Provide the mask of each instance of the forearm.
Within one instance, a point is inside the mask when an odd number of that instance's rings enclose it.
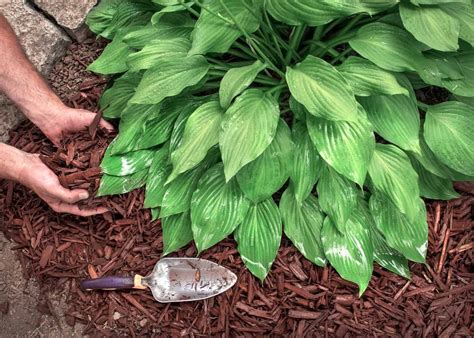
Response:
[[[7,179],[11,180],[20,181],[25,167],[26,160],[29,155],[24,152],[13,147],[0,142],[0,179]]]
[[[5,93],[22,111],[32,122],[38,125],[45,119],[50,109],[58,108],[64,106],[60,100],[49,87],[45,81],[28,59],[24,52],[7,20],[0,13],[0,91]]]

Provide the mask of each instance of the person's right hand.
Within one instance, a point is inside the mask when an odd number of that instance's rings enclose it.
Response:
[[[58,178],[41,160],[38,155],[32,154],[24,154],[22,161],[18,165],[20,166],[19,170],[18,181],[31,189],[52,208],[55,212],[62,213],[66,213],[86,217],[107,212],[107,208],[103,207],[85,210],[81,210],[76,203],[89,197],[88,191],[82,189],[70,190],[63,187],[60,183]]]

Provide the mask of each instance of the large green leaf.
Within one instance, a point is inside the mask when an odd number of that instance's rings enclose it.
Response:
[[[194,29],[192,36],[193,43],[190,55],[199,54],[204,54],[212,52],[217,53],[225,53],[238,38],[243,34],[238,27],[249,33],[255,32],[259,26],[260,7],[261,2],[255,2],[251,0],[204,0],[202,3],[203,8]],[[252,14],[243,3],[253,9]],[[239,25],[234,24],[234,19]]]
[[[374,251],[374,260],[383,267],[401,276],[406,278],[410,278],[410,272],[407,259],[400,253],[388,245],[387,242],[383,236],[373,223],[373,221],[370,221],[371,227],[371,234]]]
[[[438,159],[425,142],[424,137],[422,133],[420,133],[420,145],[421,153],[412,153],[413,157],[414,157],[422,164],[425,169],[439,177],[449,179],[453,181],[473,181],[474,177],[466,175],[459,173],[445,165]]]
[[[308,133],[305,123],[301,122],[293,124],[293,138],[295,145],[292,161],[292,169],[290,173],[290,180],[292,183],[296,199],[300,205],[307,197],[308,197],[321,174],[324,164],[315,147]]]
[[[235,238],[238,244],[238,249],[243,261],[249,270],[257,277],[263,281],[268,273],[277,254],[281,239],[282,233],[282,226],[280,213],[278,207],[272,198],[259,203],[251,205],[242,223],[237,229],[235,233]]]
[[[158,12],[153,15],[151,22],[153,26],[157,31],[157,34],[160,39],[165,39],[181,37],[184,38],[190,38],[193,28],[194,30],[195,20],[190,17],[188,13],[184,12],[167,13],[163,12]]]
[[[326,167],[323,171],[317,187],[319,201],[321,208],[328,216],[339,231],[345,234],[346,224],[351,215],[353,210],[356,206],[359,193],[354,183],[339,174],[329,167]]]
[[[167,255],[185,246],[191,242],[193,238],[193,233],[192,233],[190,216],[189,211],[183,213],[163,218],[161,222],[162,226],[163,236],[163,256]]]
[[[142,80],[139,85],[134,96],[131,100],[132,103],[143,104],[151,104],[158,103],[167,97],[178,95],[186,88],[197,84],[207,73],[210,66],[204,57],[196,55],[184,58],[165,57],[156,62],[155,66],[147,70],[144,75]]]
[[[207,171],[200,180],[197,187],[192,196],[191,209],[192,228],[195,242],[198,251],[204,250],[216,244],[231,234],[242,221],[246,214],[249,208],[249,203],[240,189],[235,178],[226,184],[222,163],[219,163]]]
[[[395,75],[387,71],[382,69],[368,60],[358,57],[351,56],[342,64],[337,68],[352,88],[355,95],[360,96],[383,95],[409,95],[408,90],[399,84]]]
[[[435,49],[443,51],[455,51],[459,48],[458,41],[460,28],[460,24],[458,20],[448,14],[441,8],[437,6],[415,6],[411,4],[402,2],[400,5],[400,15],[404,25],[407,30],[414,35],[416,39]]]
[[[419,179],[420,196],[427,198],[441,200],[448,200],[453,199],[459,197],[459,195],[453,188],[452,180],[448,179],[442,178],[433,174],[424,168],[416,159],[412,159],[412,164],[418,175]]]
[[[474,111],[472,107],[460,102],[451,101],[432,106],[428,109],[424,126],[424,134],[426,142],[437,158],[449,167],[466,175],[474,176],[474,122]]]
[[[259,157],[271,143],[275,135],[279,119],[279,110],[278,103],[273,96],[256,89],[252,89],[244,92],[227,111],[222,125],[222,129],[219,138],[219,143],[225,170],[226,180],[228,181],[244,166]]]
[[[317,199],[311,194],[301,203],[297,201],[292,189],[288,188],[282,195],[279,206],[284,225],[284,231],[286,235],[304,256],[312,262],[320,266],[326,265],[326,260],[322,246],[321,239],[321,230],[324,218],[323,214],[319,208]]]
[[[415,71],[423,64],[424,58],[417,46],[416,40],[406,31],[398,27],[380,22],[376,22],[365,25],[359,29],[357,35],[349,42],[351,47],[364,57],[368,59],[383,69],[399,72],[410,71]]]
[[[153,161],[149,169],[149,173],[146,185],[146,191],[144,205],[145,208],[156,208],[161,206],[163,198],[167,188],[165,185],[165,183],[171,171],[171,166],[168,162],[169,158],[169,145],[167,144],[155,152],[154,156]]]
[[[254,81],[256,77],[266,66],[261,62],[257,60],[256,62],[250,65],[231,69],[224,75],[221,82],[219,91],[220,103],[223,108],[227,109],[231,103],[233,99],[237,96],[244,90]]]
[[[133,96],[138,85],[142,78],[142,74],[128,72],[114,81],[113,86],[106,90],[103,94],[100,100],[100,106],[103,111],[103,116],[107,118],[119,118],[124,110],[126,109],[129,101]]]
[[[122,116],[120,120],[119,133],[117,137],[114,141],[110,154],[115,155],[124,154],[136,150],[144,149],[141,146],[140,141],[146,121],[160,112],[160,105],[128,105],[122,113]]]
[[[140,146],[146,149],[166,142],[170,137],[176,122],[180,115],[189,115],[194,109],[193,105],[186,101],[190,98],[186,97],[175,97],[165,100],[161,106],[161,109],[158,115],[147,120],[143,127],[142,137],[139,142]]]
[[[370,199],[370,209],[373,217],[378,229],[382,232],[389,246],[395,249],[401,253],[407,258],[413,261],[423,263],[426,255],[428,240],[428,227],[426,217],[426,211],[424,203],[421,199],[417,200],[415,206],[416,213],[414,219],[410,221],[405,214],[401,213],[395,205],[388,199],[380,195],[373,195]]]
[[[367,227],[363,213],[356,207],[348,221],[345,233],[340,233],[330,219],[327,216],[322,226],[321,238],[325,254],[330,263],[343,278],[356,283],[359,287],[359,295],[363,294],[367,287],[371,277],[373,269],[373,248],[369,228]]]
[[[108,148],[100,165],[102,172],[109,175],[118,176],[125,176],[130,175],[148,168],[151,164],[153,159],[154,154],[154,150],[143,150],[132,152],[126,154],[114,156],[110,155],[110,151],[113,147],[113,142],[112,145]]]
[[[291,168],[291,161],[294,149],[294,145],[291,136],[291,132],[285,121],[280,120],[275,136],[272,142],[263,153],[259,157],[242,168],[237,174],[237,180],[240,187],[247,197],[255,203],[262,201],[270,197],[282,187],[289,177]]]
[[[459,37],[474,46],[474,7],[471,0],[465,0],[463,4],[459,1],[447,3],[440,5],[440,8],[454,19],[459,20],[460,26]]]
[[[114,40],[105,47],[100,57],[88,66],[87,70],[97,73],[107,75],[120,73],[124,73],[128,70],[128,66],[126,62],[131,51],[129,47],[126,43],[122,41],[124,34],[121,34],[116,36]]]
[[[178,176],[174,181],[166,185],[166,191],[162,200],[162,207],[160,217],[166,217],[184,212],[190,209],[192,195],[195,190],[200,178],[206,169],[206,166],[203,164]]]
[[[316,116],[332,120],[353,121],[357,121],[357,103],[355,99],[353,91],[343,76],[335,68],[325,61],[319,58],[313,56],[309,56],[303,61],[292,68],[288,66],[286,76],[286,80],[292,95],[295,99],[304,105],[310,113]]]
[[[182,38],[175,38],[173,39],[155,39],[150,42],[140,51],[129,55],[127,61],[128,68],[132,71],[137,71],[151,68],[158,64],[160,60],[165,60],[168,58],[184,59],[189,51],[191,43],[188,39]]]
[[[378,95],[380,96],[359,97],[359,101],[366,110],[368,118],[373,126],[375,131],[386,140],[391,142],[405,150],[410,150],[416,152],[420,151],[419,141],[420,119],[416,102],[411,96],[401,95]]]
[[[375,8],[367,1],[365,6],[358,1],[336,0],[288,0],[284,1],[278,0],[266,0],[267,11],[277,20],[292,25],[300,25],[305,24],[311,26],[318,26],[326,24],[335,19],[364,11],[372,12]]]
[[[119,5],[123,0],[103,0],[91,10],[86,19],[86,23],[91,31],[97,34],[99,34],[105,30],[109,26],[112,19],[119,7]]]
[[[377,144],[375,150],[373,157],[368,170],[372,183],[376,190],[380,192],[391,200],[400,211],[401,213],[405,214],[410,221],[414,220],[418,212],[418,202],[419,198],[418,177],[416,172],[413,168],[407,155],[401,150],[393,145]]]
[[[224,113],[221,108],[218,101],[212,101],[204,104],[194,111],[187,120],[182,140],[179,146],[171,155],[171,161],[173,165],[173,171],[168,180],[169,183],[180,174],[192,168],[201,162],[205,157],[209,149],[219,143],[219,136],[220,128]]]
[[[373,153],[375,144],[375,138],[372,131],[372,127],[361,111],[357,122],[332,121],[314,117],[308,116],[307,120],[308,132],[321,157],[339,173],[362,186],[365,180],[367,169]]]
[[[157,29],[150,24],[147,25],[142,27],[138,27],[135,29],[129,32],[123,37],[122,41],[124,42],[131,48],[139,50],[145,47],[149,42],[162,37],[158,33]]]
[[[148,169],[144,169],[146,170],[139,171],[133,174],[126,176],[112,176],[106,174],[102,175],[100,183],[99,189],[96,196],[98,197],[102,196],[117,195],[124,194],[144,186],[147,179]]]

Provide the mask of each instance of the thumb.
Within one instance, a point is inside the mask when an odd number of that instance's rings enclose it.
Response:
[[[82,189],[70,190],[61,186],[57,188],[57,189],[54,193],[55,196],[61,201],[70,204],[74,204],[82,200],[89,198],[89,194],[87,190]]]

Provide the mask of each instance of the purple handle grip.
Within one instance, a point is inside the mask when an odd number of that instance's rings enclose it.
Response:
[[[134,278],[132,277],[108,276],[99,278],[82,280],[80,283],[81,288],[85,290],[90,290],[111,289],[132,289],[134,286]]]

